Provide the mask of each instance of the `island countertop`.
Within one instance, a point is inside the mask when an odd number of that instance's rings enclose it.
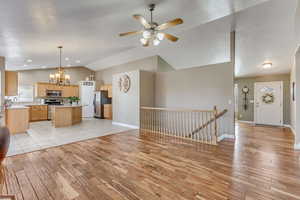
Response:
[[[69,108],[77,107],[81,107],[83,106],[79,104],[77,105],[68,104],[64,104],[62,105],[53,105],[53,107],[58,108],[68,108],[71,107]]]
[[[14,105],[4,108],[8,110],[21,109],[29,109],[29,107],[28,106],[20,105]]]

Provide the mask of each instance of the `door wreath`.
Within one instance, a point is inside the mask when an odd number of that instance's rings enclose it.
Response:
[[[274,102],[274,95],[271,93],[266,93],[266,94],[262,96],[262,101],[267,104],[270,104]]]

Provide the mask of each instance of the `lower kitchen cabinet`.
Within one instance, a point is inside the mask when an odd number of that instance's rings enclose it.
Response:
[[[31,123],[33,121],[40,121],[47,120],[48,118],[48,106],[46,105],[31,105],[29,106],[30,110],[29,114]]]
[[[104,108],[103,113],[105,119],[110,119],[111,121],[112,117],[112,104],[104,104],[103,107]]]

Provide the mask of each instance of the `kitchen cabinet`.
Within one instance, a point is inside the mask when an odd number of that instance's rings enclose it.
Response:
[[[112,117],[112,104],[104,104],[103,107],[103,114],[105,119],[110,119],[111,121]]]
[[[69,97],[74,96],[79,97],[79,87],[74,85],[70,85],[72,86],[63,86],[62,93],[63,97]]]
[[[31,106],[27,106],[30,108],[29,113],[30,113],[29,115],[30,121],[40,121],[47,120],[48,118],[48,106],[46,105],[29,105]]]
[[[38,97],[46,97],[46,92],[48,88],[49,90],[52,86],[47,83],[37,83],[35,86],[35,96]]]
[[[62,97],[66,97],[75,96],[79,97],[79,86],[75,85],[63,86],[59,86],[54,84],[39,82],[40,83],[36,83],[35,88],[35,96],[38,97],[47,97],[47,90],[57,90],[62,91]]]
[[[17,96],[18,94],[18,72],[14,71],[5,71],[5,96]]]
[[[101,91],[108,91],[108,97],[111,98],[112,98],[112,85],[108,84],[106,85],[102,85],[100,88]]]
[[[82,120],[82,106],[55,106],[51,109],[53,109],[52,115],[52,125],[57,128],[58,127],[65,127],[80,123]]]
[[[25,133],[29,127],[29,108],[27,107],[13,107],[11,108],[7,108],[5,111],[5,123],[8,128],[9,129],[11,134]]]

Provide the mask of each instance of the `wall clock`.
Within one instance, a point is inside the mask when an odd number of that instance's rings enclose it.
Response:
[[[124,91],[122,92],[127,93],[129,90],[131,86],[131,81],[129,76],[125,74],[126,75],[122,75],[119,79],[119,82],[118,83],[120,91]]]
[[[244,94],[244,100],[243,98],[244,102],[244,106],[243,104],[244,110],[246,110],[248,109],[248,103],[247,105],[248,101],[247,96],[249,92],[249,88],[246,86],[245,85],[242,89],[242,91]]]

